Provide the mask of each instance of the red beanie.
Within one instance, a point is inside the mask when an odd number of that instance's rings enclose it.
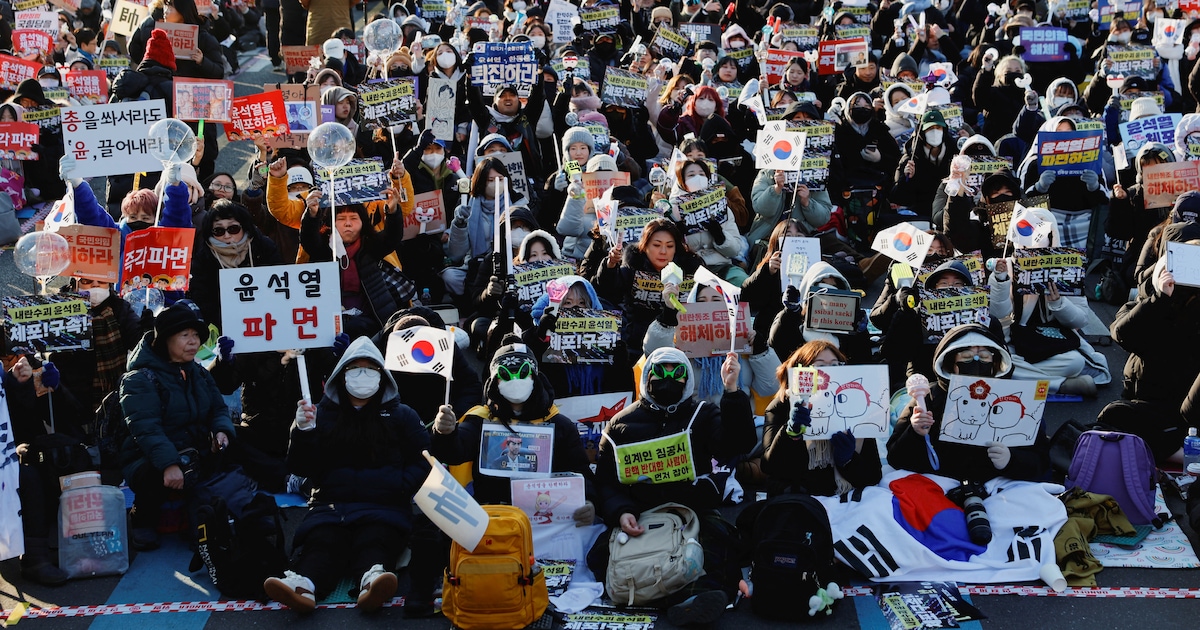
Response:
[[[165,31],[161,29],[154,29],[147,43],[145,54],[145,59],[152,60],[173,71],[176,70],[175,56],[169,39]]]

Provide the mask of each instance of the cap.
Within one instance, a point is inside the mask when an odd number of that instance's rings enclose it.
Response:
[[[947,127],[946,121],[940,111],[936,110],[929,110],[923,115],[921,121],[921,130],[923,131],[934,126],[938,126],[943,128]]]
[[[314,186],[314,181],[312,175],[308,169],[302,166],[293,166],[287,170],[287,186],[297,183],[304,183],[310,186]]]

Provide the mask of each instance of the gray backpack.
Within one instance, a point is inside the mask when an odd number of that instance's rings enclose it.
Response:
[[[705,574],[703,567],[704,553],[698,539],[700,533],[699,518],[693,510],[680,504],[668,503],[643,512],[638,518],[638,523],[645,531],[640,536],[632,537],[623,534],[619,528],[613,530],[609,543],[610,556],[606,577],[606,591],[613,602],[621,606],[643,605],[675,593]]]

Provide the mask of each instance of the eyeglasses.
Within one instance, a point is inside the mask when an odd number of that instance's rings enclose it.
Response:
[[[232,184],[228,185],[221,183],[217,183],[215,182],[210,184],[209,189],[212,191],[218,191],[233,192],[235,187]]]
[[[498,366],[497,371],[497,378],[503,381],[508,381],[527,378],[531,376],[534,370],[533,364],[528,361],[523,361],[515,372],[503,365]]]
[[[687,365],[681,363],[676,365],[673,369],[668,370],[665,364],[654,364],[651,368],[651,374],[660,379],[684,380],[688,378]]]
[[[236,235],[242,232],[242,227],[236,223],[227,227],[214,227],[212,230],[212,235],[216,237],[222,237],[227,233],[231,235]]]
[[[965,350],[960,352],[956,355],[956,359],[963,362],[967,361],[976,360],[987,362],[991,362],[994,356],[993,352],[986,350],[973,351],[969,350]]]

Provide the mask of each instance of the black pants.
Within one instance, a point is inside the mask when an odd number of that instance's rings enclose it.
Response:
[[[1097,420],[1120,431],[1137,435],[1142,438],[1150,449],[1156,461],[1162,463],[1180,449],[1187,434],[1185,421],[1174,405],[1158,402],[1122,399],[1114,401],[1105,406],[1098,415]]]
[[[158,470],[152,465],[144,462],[127,481],[135,496],[133,509],[131,515],[131,528],[156,528],[160,520],[162,511],[162,505],[168,500],[171,490],[163,484],[163,472]]]
[[[345,574],[358,579],[375,564],[381,564],[387,572],[393,570],[401,553],[408,545],[408,533],[396,527],[378,523],[364,523],[347,525],[330,524],[317,526],[307,534],[292,567],[293,571],[312,580],[315,586],[318,600],[327,596]]]
[[[433,603],[435,589],[441,585],[441,580],[448,562],[451,541],[423,514],[414,514],[413,519],[414,524],[411,541],[412,553],[408,567],[410,582],[409,591],[406,595],[406,601],[412,601],[416,603]]]
[[[265,8],[264,11],[266,26],[267,38],[267,47],[270,58],[273,64],[278,64],[281,60],[280,51],[281,47],[280,38],[281,12],[279,8]]]
[[[50,532],[49,525],[54,522],[58,503],[59,492],[57,484],[50,484],[35,466],[19,465],[19,482],[18,494],[21,501],[21,513],[23,533],[28,538],[46,538]],[[18,465],[14,462],[8,465]]]

